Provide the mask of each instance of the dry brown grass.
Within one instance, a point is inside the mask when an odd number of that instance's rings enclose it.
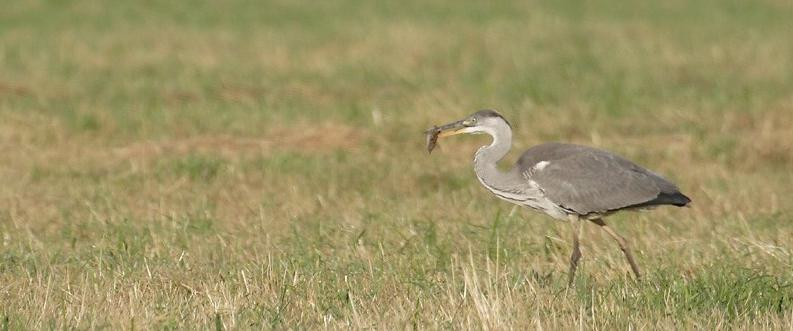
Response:
[[[0,20],[0,214],[0,329],[128,328],[421,329],[790,329],[793,324],[793,224],[791,218],[793,143],[793,46],[787,38],[789,23],[780,2],[735,3],[674,1],[661,4],[495,2],[484,4],[406,3],[397,7],[383,3],[290,3],[127,4],[109,8],[99,1],[86,0],[62,5],[13,1]],[[428,126],[452,120],[483,107],[499,108],[515,126],[516,151],[544,141],[561,140],[607,148],[672,177],[694,201],[693,208],[615,215],[611,224],[632,241],[648,279],[634,283],[615,243],[592,226],[584,227],[583,266],[575,288],[564,287],[569,248],[567,226],[491,198],[474,180],[469,162],[482,137],[446,140],[428,157],[421,132]]]

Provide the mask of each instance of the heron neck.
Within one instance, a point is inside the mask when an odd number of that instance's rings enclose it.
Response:
[[[510,128],[506,125],[502,127],[487,131],[487,132],[493,139],[491,144],[480,148],[476,153],[474,161],[474,166],[477,177],[482,181],[484,185],[499,189],[509,189],[515,182],[516,184],[514,171],[506,172],[502,172],[498,167],[498,163],[510,151],[512,135]]]

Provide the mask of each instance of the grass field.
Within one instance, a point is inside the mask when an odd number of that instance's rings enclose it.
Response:
[[[375,1],[34,1],[11,0],[0,14],[0,329],[314,329],[318,328],[435,329],[793,329],[793,3],[782,0],[616,1]],[[647,279],[635,283],[617,245],[593,225],[584,226],[583,257],[574,289],[565,286],[570,240],[568,225],[495,199],[474,178],[471,162],[475,149],[488,142],[483,136],[448,139],[429,157],[424,148],[423,129],[462,117],[481,108],[497,108],[514,124],[516,150],[552,140],[586,144],[612,150],[671,177],[695,201],[692,208],[615,215],[610,223],[632,242]]]

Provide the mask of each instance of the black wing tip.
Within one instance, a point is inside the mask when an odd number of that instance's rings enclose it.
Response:
[[[627,208],[644,208],[663,205],[671,205],[679,207],[688,207],[692,200],[685,195],[679,192],[668,193],[662,192],[656,198],[646,202],[626,207]]]
[[[652,202],[656,202],[658,204],[664,204],[673,205],[679,207],[685,207],[689,205],[692,201],[689,197],[680,192],[675,192],[673,193],[662,193]]]
[[[682,206],[680,207],[686,206],[692,202],[692,200],[687,196],[680,192],[676,192],[676,194],[675,194],[679,199],[679,203],[675,205]]]

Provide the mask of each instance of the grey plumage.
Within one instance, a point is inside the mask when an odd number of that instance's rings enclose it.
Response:
[[[602,150],[579,145],[559,143],[547,143],[535,146],[526,151],[509,171],[501,171],[497,163],[510,151],[512,135],[511,125],[498,113],[492,110],[483,110],[473,114],[465,119],[427,130],[428,150],[434,148],[437,138],[464,133],[478,134],[485,133],[492,137],[492,143],[482,147],[475,153],[474,168],[477,178],[486,188],[498,197],[513,203],[535,209],[557,219],[569,221],[574,231],[569,280],[571,285],[580,254],[579,249],[580,219],[588,220],[598,225],[618,242],[637,278],[641,276],[639,268],[635,262],[626,240],[608,227],[602,218],[620,210],[648,208],[663,205],[685,206],[692,201],[678,190],[676,185],[659,175],[615,154]]]
[[[642,208],[666,204],[682,206],[690,201],[675,185],[663,177],[613,153],[585,146],[559,143],[545,143],[528,149],[516,163],[515,167],[527,175],[527,179],[535,181],[548,199],[565,209],[583,216],[594,214],[602,215],[625,209]],[[532,171],[539,162],[549,162],[540,170]]]

